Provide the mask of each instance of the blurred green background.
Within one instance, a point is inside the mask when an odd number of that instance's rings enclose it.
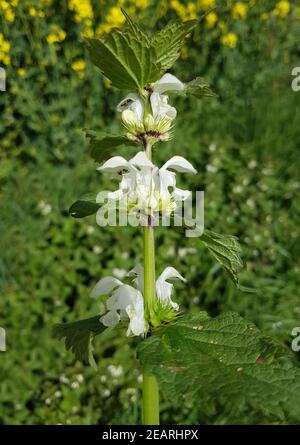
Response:
[[[84,318],[99,312],[98,303],[89,298],[90,288],[102,277],[112,274],[121,279],[141,258],[141,232],[132,228],[98,228],[93,217],[75,221],[68,214],[68,207],[84,193],[117,188],[96,171],[96,166],[89,158],[82,128],[120,131],[120,119],[114,108],[123,95],[111,88],[89,61],[82,40],[83,35],[102,35],[123,22],[120,5],[140,19],[148,30],[158,29],[170,19],[178,17],[185,20],[206,14],[182,51],[182,55],[172,72],[185,82],[199,75],[209,80],[218,97],[213,99],[171,99],[178,110],[174,140],[156,147],[155,160],[159,165],[175,154],[187,157],[199,171],[196,181],[182,174],[179,179],[180,186],[187,188],[205,186],[205,226],[220,233],[239,235],[246,267],[241,276],[241,284],[257,288],[257,293],[243,293],[237,290],[207,252],[194,247],[193,241],[170,229],[157,229],[157,268],[159,274],[168,264],[176,267],[188,281],[187,285],[178,285],[174,299],[189,311],[207,310],[212,316],[232,309],[257,324],[262,331],[290,346],[292,328],[300,325],[299,199],[300,181],[300,94],[291,90],[292,68],[300,65],[300,2],[281,1],[149,0],[124,1],[78,0],[0,0],[0,65],[7,71],[7,92],[0,92],[0,237],[1,243],[0,276],[1,283],[0,322],[7,332],[7,352],[0,355],[0,424],[71,424],[140,423],[141,371],[135,357],[136,339],[129,339],[118,331],[96,339],[95,350],[98,372],[75,362],[71,353],[65,351],[63,344],[50,336],[53,323]],[[275,422],[245,405],[234,406],[230,401],[206,403],[200,411],[191,404],[175,407],[162,399],[162,423],[266,423]],[[122,155],[130,157],[135,151],[122,149]]]

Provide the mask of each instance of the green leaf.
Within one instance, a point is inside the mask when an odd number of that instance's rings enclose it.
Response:
[[[145,45],[149,46],[150,44],[150,40],[148,36],[139,25],[139,24],[135,22],[131,16],[122,8],[121,9],[121,10],[126,19],[126,23],[130,29],[136,39],[142,41]]]
[[[103,133],[99,133],[89,130],[85,130],[86,135],[89,139],[90,151],[91,157],[97,162],[101,162],[108,157],[113,149],[117,147],[123,146],[136,147],[137,144],[126,137],[121,135],[111,135]]]
[[[144,39],[140,39],[136,37],[136,31],[130,30],[121,32],[117,29],[108,34],[104,39],[87,38],[86,39],[92,62],[101,70],[102,74],[112,81],[113,86],[120,89],[134,90],[137,89],[141,90],[146,85],[157,80],[160,76],[161,68],[157,61],[157,57],[154,48],[147,45]]]
[[[164,28],[154,34],[151,40],[151,44],[155,49],[157,56],[157,62],[160,63],[162,69],[166,70],[172,67],[176,60],[179,58],[181,49],[184,43],[185,39],[192,30],[197,24],[197,20],[191,20],[184,22],[176,21],[172,21],[167,24]]]
[[[100,207],[100,206],[101,205],[96,202],[96,195],[92,194],[87,194],[80,199],[73,203],[69,209],[69,213],[72,217],[77,218],[82,218],[96,213]]]
[[[185,90],[183,92],[184,95],[192,95],[198,98],[207,97],[216,97],[216,94],[211,90],[209,85],[203,78],[199,77],[198,77],[193,80],[187,83],[186,86]]]
[[[55,337],[60,339],[65,338],[65,346],[67,350],[71,350],[74,354],[77,360],[87,363],[94,367],[97,366],[93,357],[93,350],[92,341],[94,337],[102,333],[106,328],[99,320],[99,315],[91,318],[85,319],[78,321],[60,324],[56,324],[53,328],[53,334]]]
[[[183,398],[193,399],[194,405],[198,403],[200,408],[205,409],[205,402],[212,398],[220,402],[228,399],[233,404],[241,405],[246,404],[263,413],[280,418],[288,418],[299,421],[300,417],[299,393],[300,389],[300,368],[295,364],[293,356],[288,349],[261,334],[258,329],[235,313],[227,313],[214,318],[208,317],[206,313],[181,318],[176,323],[163,328],[140,344],[138,348],[138,356],[144,369],[157,377],[161,389],[173,402],[182,403]]]
[[[237,237],[229,235],[221,235],[211,231],[205,230],[204,234],[198,240],[203,243],[222,266],[226,270],[230,277],[237,286],[239,284],[238,271],[243,267],[243,263],[240,256],[241,251],[241,247],[238,241]]]

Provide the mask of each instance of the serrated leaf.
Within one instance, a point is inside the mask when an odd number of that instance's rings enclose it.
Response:
[[[65,338],[65,346],[67,350],[71,350],[74,354],[77,360],[88,363],[92,366],[96,366],[93,356],[93,350],[92,341],[94,337],[102,333],[106,328],[101,322],[100,324],[99,315],[91,318],[85,319],[78,321],[60,324],[56,324],[53,328],[53,334],[55,337],[60,339]]]
[[[145,45],[149,46],[150,44],[150,40],[148,36],[143,30],[138,23],[136,23],[130,15],[122,8],[121,9],[121,10],[126,19],[126,23],[135,37],[139,40],[143,41]]]
[[[211,231],[205,230],[204,234],[199,238],[199,241],[204,244],[216,259],[224,268],[229,275],[233,282],[237,285],[239,284],[238,271],[243,267],[243,263],[240,256],[241,251],[241,247],[238,241],[237,237],[229,235],[221,235]]]
[[[155,49],[157,56],[157,62],[160,63],[162,69],[166,70],[172,67],[176,60],[179,58],[181,49],[184,43],[185,38],[188,36],[197,23],[197,20],[190,20],[185,22],[175,21],[170,22],[162,29],[154,34],[151,40],[151,44]]]
[[[299,395],[300,387],[300,369],[295,363],[292,355],[288,349],[261,334],[258,329],[235,313],[227,313],[211,319],[204,312],[196,315],[184,317],[173,324],[163,328],[154,335],[141,343],[138,348],[138,357],[146,371],[155,375],[163,392],[174,402],[182,403],[184,397],[192,398],[194,404],[199,404],[200,409],[204,400],[208,398],[221,401],[228,398],[233,403],[249,405],[260,412],[280,418],[287,418],[300,421],[300,413]]]
[[[203,78],[199,77],[198,77],[193,80],[187,83],[184,92],[183,90],[183,94],[188,95],[192,95],[198,98],[207,97],[215,97],[216,95],[210,88],[209,84]]]
[[[138,39],[133,31],[129,30],[124,33],[117,29],[108,34],[105,38],[101,39],[89,38],[86,39],[92,62],[100,69],[103,75],[110,79],[114,87],[121,89],[134,90],[138,89],[141,90],[146,85],[157,80],[160,76],[161,68],[157,61],[155,49],[146,45],[144,40]]]
[[[111,135],[103,133],[98,133],[90,130],[86,130],[86,135],[89,139],[90,151],[91,157],[97,162],[101,162],[106,159],[114,148],[122,146],[130,146],[128,147],[136,146],[136,143],[132,141],[126,137],[121,135]]]
[[[82,218],[96,213],[100,207],[100,206],[101,205],[96,202],[96,195],[94,194],[87,194],[80,199],[78,200],[74,203],[72,205],[69,209],[69,213],[72,217],[77,218]]]

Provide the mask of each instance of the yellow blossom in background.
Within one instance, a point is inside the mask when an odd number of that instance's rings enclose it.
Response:
[[[7,9],[9,10],[4,11],[4,17],[7,22],[13,22],[15,19],[15,14],[11,9]]]
[[[275,7],[274,12],[275,15],[283,18],[287,16],[290,12],[291,9],[290,2],[285,0],[278,1]]]
[[[45,13],[41,10],[38,11],[36,8],[32,7],[30,7],[29,10],[29,15],[33,17],[34,17],[44,18],[45,17]]]
[[[235,48],[237,45],[238,41],[238,37],[234,32],[230,32],[221,37],[221,42],[222,44],[231,48]]]
[[[125,18],[121,10],[118,6],[113,6],[109,11],[106,17],[106,22],[112,27],[118,27],[122,25],[125,21]]]
[[[71,64],[71,68],[76,72],[78,77],[81,79],[85,78],[84,77],[84,71],[86,67],[86,63],[84,60],[80,59],[78,59]]]
[[[10,63],[10,56],[0,51],[0,62],[3,62],[4,65],[9,65]]]
[[[11,48],[11,46],[10,42],[6,41],[3,34],[1,32],[0,34],[0,62],[1,62],[5,65],[11,64],[10,63],[10,59],[9,52]]]
[[[19,77],[24,77],[26,74],[26,69],[21,67],[21,68],[18,69],[18,73]]]
[[[74,12],[75,16],[75,21],[80,22],[93,19],[93,11],[92,6],[90,0],[69,0],[68,5],[69,5],[69,9]]]
[[[10,51],[11,45],[9,42],[5,41],[4,40],[1,46],[1,50],[5,53],[8,53]]]
[[[136,0],[134,3],[137,8],[142,9],[146,9],[149,5],[149,0]]]
[[[186,8],[185,10],[185,5],[181,4],[179,0],[171,0],[170,3],[170,8],[174,10],[176,12],[177,16],[181,18],[183,20],[184,16],[185,18],[185,14]]]
[[[96,34],[101,36],[103,34],[109,33],[113,28],[117,27],[121,27],[125,22],[125,18],[121,10],[122,2],[119,1],[116,5],[110,8],[107,13],[104,23],[100,24],[98,28],[97,29]]]
[[[260,17],[262,21],[267,21],[269,18],[269,13],[265,12],[261,14]]]
[[[8,2],[4,0],[0,1],[0,8],[4,11],[6,11],[10,6]]]
[[[205,19],[207,27],[209,28],[213,28],[217,22],[218,20],[218,15],[214,12],[210,12],[206,17]]]
[[[74,12],[74,17],[76,22],[82,24],[82,34],[88,37],[93,37],[94,33],[93,32],[93,21],[94,15],[91,0],[69,0],[68,5],[69,9]]]
[[[71,64],[71,68],[75,71],[83,71],[86,67],[86,62],[84,60],[80,59],[76,61],[75,61]]]
[[[14,2],[11,1],[9,2],[5,0],[0,0],[0,10],[4,11],[3,12],[3,16],[6,22],[13,22],[15,19],[14,7],[17,6],[18,2],[14,1]]]
[[[197,11],[196,4],[191,2],[189,2],[186,7],[185,14],[185,19],[183,20],[192,20],[197,18]]]
[[[63,30],[55,26],[52,27],[53,31],[53,32],[48,35],[47,38],[47,42],[50,44],[59,43],[65,40],[66,34],[67,33]]]
[[[204,10],[208,10],[216,7],[216,0],[198,0],[198,4],[199,8],[203,9]]]
[[[33,17],[34,17],[38,14],[37,10],[33,7],[30,7],[29,10],[29,15]]]
[[[232,15],[233,19],[237,20],[246,18],[248,11],[248,5],[239,1],[233,5],[232,10]]]
[[[184,21],[195,19],[197,18],[197,11],[198,13],[197,4],[191,1],[186,4],[186,5],[182,4],[179,0],[171,0],[169,4],[170,5],[170,9],[173,9],[181,20]]]

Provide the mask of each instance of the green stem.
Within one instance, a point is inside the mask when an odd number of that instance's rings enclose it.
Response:
[[[151,321],[152,316],[155,305],[156,297],[155,282],[156,284],[155,265],[155,252],[154,235],[154,231],[153,227],[146,226],[143,228],[144,234],[144,294],[145,312],[147,320]]]
[[[158,385],[156,379],[153,375],[144,372],[143,375],[143,425],[159,425],[159,394]]]
[[[154,313],[156,298],[156,291],[155,286],[156,282],[155,267],[155,253],[154,228],[150,226],[146,226],[143,228],[144,232],[144,294],[145,316],[146,319],[149,323],[151,329],[151,320]],[[143,372],[143,425],[159,425],[159,391],[156,379],[153,375]],[[151,159],[151,146],[147,144],[146,153],[149,159]]]

